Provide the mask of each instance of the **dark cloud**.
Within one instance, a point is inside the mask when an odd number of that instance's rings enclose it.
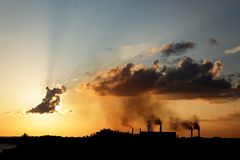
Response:
[[[95,85],[90,83],[90,86],[93,86],[94,90],[103,95],[110,94],[112,94],[122,96],[129,96],[140,95],[139,93],[147,92],[148,91],[154,88],[154,84],[157,80],[159,76],[159,75],[153,68],[149,69],[145,69],[138,66],[132,63],[128,63],[124,68],[119,68],[111,69],[107,74],[108,77],[100,76],[95,79],[100,82]]]
[[[208,40],[208,44],[211,45],[217,45],[218,43],[217,39],[213,38],[209,38]]]
[[[195,43],[191,42],[183,42],[185,41],[181,42],[175,43],[174,42],[162,45],[159,51],[162,53],[164,53],[162,54],[166,56],[175,55],[179,55],[186,52],[189,49],[193,49],[195,47]]]
[[[47,92],[45,97],[42,101],[42,103],[33,108],[26,112],[29,113],[41,113],[39,114],[48,113],[53,113],[55,111],[55,107],[60,104],[60,94],[64,94],[62,93],[66,92],[66,87],[64,86],[60,87],[62,88],[57,88],[49,89],[49,87],[46,87]]]
[[[142,65],[138,65],[131,63],[122,68],[119,67],[112,69],[106,73],[97,77],[96,79],[88,83],[87,87],[94,89],[98,93],[102,95],[129,96],[137,96],[147,94],[153,94],[165,96],[166,98],[173,99],[184,99],[205,98],[209,99],[218,98],[223,98],[227,99],[238,98],[240,94],[239,88],[233,88],[232,83],[224,78],[220,78],[219,75],[223,67],[221,61],[212,62],[206,60],[199,62],[194,61],[192,58],[188,57],[179,62],[175,67],[170,67],[164,66],[160,68],[158,61],[154,61],[153,66],[149,68],[147,68]]]

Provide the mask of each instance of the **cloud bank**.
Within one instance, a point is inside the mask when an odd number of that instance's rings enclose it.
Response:
[[[159,61],[154,61],[153,66],[151,67],[146,67],[140,64],[140,65],[129,63],[124,67],[118,67],[114,68],[103,74],[97,77],[92,81],[84,85],[85,87],[93,89],[96,92],[101,95],[126,96],[140,96],[146,94],[161,95],[168,99],[189,99],[202,98],[211,99],[216,98],[227,99],[238,98],[240,94],[239,93],[239,84],[237,87],[233,87],[230,80],[229,81],[224,78],[220,78],[219,76],[223,67],[223,65],[220,60],[213,62],[206,60],[199,62],[194,61],[191,57],[187,57],[177,63],[175,67],[168,66],[164,66],[160,67]]]

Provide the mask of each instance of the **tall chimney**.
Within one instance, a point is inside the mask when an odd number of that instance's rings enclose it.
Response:
[[[198,137],[200,137],[200,127],[198,130]]]
[[[193,136],[193,128],[189,129],[191,130],[191,139]]]
[[[160,132],[162,132],[162,123],[160,123]]]
[[[152,127],[152,123],[151,120],[148,120],[147,123],[147,128],[148,132],[152,132],[153,131]]]
[[[141,127],[139,131],[140,131],[140,135],[141,133]]]
[[[134,128],[132,128],[132,135],[134,135]]]

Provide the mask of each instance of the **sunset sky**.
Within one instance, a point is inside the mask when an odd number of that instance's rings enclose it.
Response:
[[[18,136],[26,133],[33,135],[83,136],[97,131],[102,128],[109,128],[124,131],[130,131],[132,125],[137,133],[140,127],[146,131],[146,118],[154,116],[162,119],[164,131],[172,131],[170,124],[171,118],[189,120],[194,114],[198,117],[201,127],[201,136],[208,137],[240,137],[240,42],[240,0],[234,0],[100,0],[0,0],[0,89],[0,136]],[[52,112],[36,113],[30,110],[40,104],[46,95],[46,86],[53,88],[67,87],[66,92],[55,90],[61,101]],[[189,136],[189,131],[180,128],[177,132],[180,136]],[[201,77],[206,76],[207,80]]]

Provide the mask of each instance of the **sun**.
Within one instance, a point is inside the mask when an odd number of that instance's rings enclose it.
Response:
[[[62,107],[61,105],[57,105],[56,107],[55,105],[55,110],[58,111],[60,111]]]

